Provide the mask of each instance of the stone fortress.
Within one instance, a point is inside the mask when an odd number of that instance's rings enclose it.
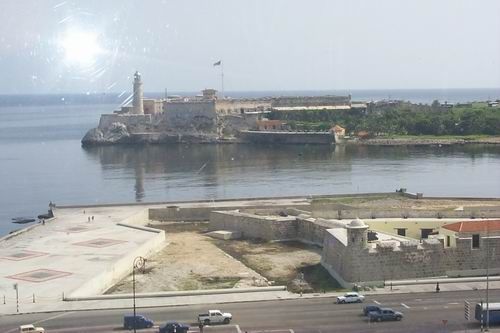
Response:
[[[210,229],[216,231],[220,230],[234,232],[238,237],[262,239],[269,241],[295,240],[322,247],[321,264],[342,286],[349,287],[355,284],[380,285],[387,281],[402,279],[417,279],[433,277],[468,277],[485,275],[487,266],[491,274],[500,274],[500,258],[494,254],[500,249],[500,205],[484,206],[476,206],[426,210],[409,208],[393,209],[363,208],[336,203],[327,199],[313,199],[310,206],[281,209],[253,209],[214,211],[210,213]],[[422,200],[422,196],[401,192],[393,195],[409,197],[416,201]]]
[[[245,99],[218,98],[216,89],[204,89],[202,95],[191,97],[172,96],[161,99],[144,99],[143,94],[143,85],[140,72],[134,73],[132,105],[125,105],[111,114],[102,114],[98,127],[90,130],[82,140],[82,145],[96,145],[122,143],[176,143],[180,142],[201,143],[247,142],[306,143],[319,144],[329,144],[339,139],[339,131],[321,132],[291,132],[284,122],[266,119],[266,115],[273,111],[295,111],[324,109],[331,110],[348,110],[352,108],[366,108],[366,104],[352,103],[351,96],[273,97]]]

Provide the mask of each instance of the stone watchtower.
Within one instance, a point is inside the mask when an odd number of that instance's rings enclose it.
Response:
[[[143,101],[143,91],[142,84],[141,75],[137,70],[134,75],[133,90],[133,103],[132,114],[144,114]]]
[[[357,218],[353,220],[346,226],[347,230],[347,240],[348,246],[360,248],[365,248],[367,245],[367,230],[369,226],[364,223],[361,219]]]

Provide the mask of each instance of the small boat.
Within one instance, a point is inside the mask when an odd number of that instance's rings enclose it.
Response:
[[[34,222],[36,221],[36,219],[29,217],[14,217],[16,218],[12,218],[12,223],[22,224]]]

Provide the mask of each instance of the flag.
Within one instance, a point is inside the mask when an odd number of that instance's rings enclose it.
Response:
[[[220,66],[221,64],[221,60],[220,60],[216,62],[212,65],[215,66]]]

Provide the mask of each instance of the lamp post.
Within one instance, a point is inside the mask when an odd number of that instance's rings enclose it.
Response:
[[[480,307],[481,311],[480,316],[480,332],[484,332],[484,327],[483,310],[483,298],[480,293],[478,288],[477,287],[473,287],[472,290],[476,291],[477,294],[480,301]]]
[[[133,264],[133,312],[134,320],[133,318],[134,328],[134,333],[136,333],[136,309],[135,288],[135,273],[136,269],[143,270],[145,266],[146,260],[144,257],[139,256],[134,259]]]

